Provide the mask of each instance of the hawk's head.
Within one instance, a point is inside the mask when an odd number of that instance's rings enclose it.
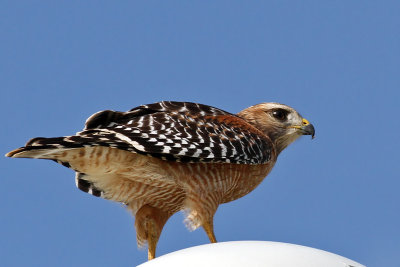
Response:
[[[276,144],[277,152],[279,153],[291,143],[302,135],[311,135],[314,139],[315,131],[313,125],[309,123],[309,121],[304,118],[295,110],[289,106],[277,103],[264,103],[252,106],[238,113],[239,116],[243,118],[271,138],[272,141]]]

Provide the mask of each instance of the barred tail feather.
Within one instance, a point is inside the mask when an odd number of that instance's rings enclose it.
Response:
[[[27,142],[25,146],[14,150],[9,152],[5,155],[6,157],[21,158],[27,158],[50,159],[55,159],[54,155],[64,151],[69,150],[75,148],[83,147],[83,143],[76,143],[78,142],[72,143],[68,142],[68,146],[65,145],[67,137],[46,138],[41,137],[37,137],[32,139]]]
[[[110,173],[120,168],[120,162],[126,160],[134,160],[137,154],[119,149],[127,146],[123,141],[115,140],[117,141],[102,140],[103,136],[95,135],[99,132],[91,132],[86,135],[80,135],[51,138],[35,138],[27,142],[25,146],[12,151],[6,154],[7,157],[22,158],[32,158],[53,160],[64,166],[72,169],[77,172],[86,174],[90,176],[94,175],[96,177],[105,173]],[[90,177],[84,180],[90,181]]]

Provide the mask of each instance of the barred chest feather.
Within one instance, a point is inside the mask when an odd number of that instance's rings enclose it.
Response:
[[[227,202],[232,201],[245,195],[254,189],[267,175],[273,167],[274,162],[263,164],[253,165],[222,163],[217,164],[201,163],[190,163],[170,162],[147,156],[121,151],[115,148],[97,147],[89,147],[62,152],[58,156],[59,160],[69,162],[69,167],[77,171],[76,182],[80,189],[93,195],[120,202],[128,203],[135,199],[140,199],[147,203],[159,204],[163,202],[169,203],[163,199],[169,195],[178,194],[183,202],[186,188],[194,188],[206,192],[219,192],[222,197],[221,202]]]

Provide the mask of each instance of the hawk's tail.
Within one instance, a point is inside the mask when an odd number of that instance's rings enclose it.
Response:
[[[93,169],[99,169],[102,167],[94,166],[94,161],[89,157],[90,153],[86,153],[84,149],[92,150],[92,151],[96,149],[94,145],[95,139],[85,136],[65,136],[67,137],[44,138],[42,137],[34,138],[28,141],[25,146],[9,152],[4,156],[16,158],[33,158],[53,160],[62,165],[68,168],[70,168],[76,171],[76,186],[83,191],[99,197],[99,196],[104,197],[103,192],[97,188],[91,179],[96,177],[90,177],[84,173],[80,173],[90,170],[93,171]],[[97,151],[101,151],[101,147],[97,146]],[[84,166],[81,165],[82,162],[86,162]],[[86,146],[92,146],[87,149]]]
[[[82,139],[80,143],[78,140],[74,140],[74,142],[68,141],[68,137],[60,137],[50,138],[39,137],[31,139],[27,142],[25,146],[11,151],[6,154],[5,157],[22,158],[28,158],[51,159],[55,159],[59,152],[76,148],[80,148],[85,146],[84,145],[88,143],[83,141]]]

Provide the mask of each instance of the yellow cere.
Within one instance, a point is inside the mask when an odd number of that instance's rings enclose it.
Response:
[[[302,124],[305,125],[309,125],[310,124],[308,120],[304,118],[302,120]]]

